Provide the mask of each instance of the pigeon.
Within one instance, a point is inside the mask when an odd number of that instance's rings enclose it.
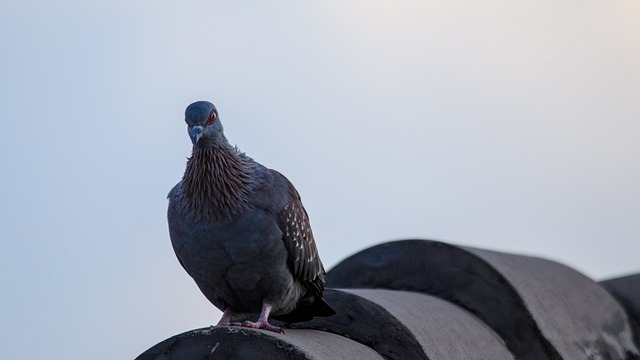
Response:
[[[285,176],[260,164],[227,141],[215,106],[206,100],[189,104],[185,112],[185,121],[193,147],[182,179],[170,192],[167,216],[172,247],[180,263],[207,299],[224,313],[216,326],[242,326],[284,333],[283,328],[270,324],[269,317],[288,323],[306,321],[315,316],[330,316],[336,313],[323,299],[325,270],[320,260],[307,213],[295,188]],[[259,314],[257,321],[231,322],[243,314]]]

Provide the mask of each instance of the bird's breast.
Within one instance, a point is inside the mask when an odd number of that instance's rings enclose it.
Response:
[[[237,273],[246,268],[246,272],[260,273],[261,269],[269,267],[279,267],[286,263],[286,252],[282,240],[282,233],[276,223],[263,211],[253,210],[244,213],[229,222],[207,222],[195,221],[169,222],[169,229],[172,243],[176,254],[187,271],[197,282],[199,278],[210,278],[220,274]]]

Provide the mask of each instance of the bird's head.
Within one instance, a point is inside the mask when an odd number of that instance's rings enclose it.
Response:
[[[212,103],[205,101],[200,101],[190,104],[185,111],[185,121],[188,127],[188,133],[194,147],[214,147],[226,143],[227,141],[224,135],[222,125],[218,117],[218,113],[216,108]]]

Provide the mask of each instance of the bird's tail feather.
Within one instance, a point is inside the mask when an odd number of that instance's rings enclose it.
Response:
[[[311,297],[305,299],[299,303],[298,307],[290,313],[286,314],[273,316],[274,319],[288,323],[302,322],[311,320],[314,316],[327,317],[336,314],[329,304],[325,302],[323,298],[319,297]]]

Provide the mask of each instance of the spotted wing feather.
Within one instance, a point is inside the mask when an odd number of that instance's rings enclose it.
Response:
[[[283,240],[288,251],[288,257],[289,265],[295,278],[305,284],[312,293],[317,296],[321,296],[324,288],[324,279],[325,271],[319,257],[307,213],[302,204],[300,197],[298,193],[291,183],[287,179],[288,191],[288,201],[284,208],[278,213],[279,226],[283,233]]]

